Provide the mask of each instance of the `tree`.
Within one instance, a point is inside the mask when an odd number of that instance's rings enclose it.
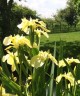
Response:
[[[80,17],[80,0],[68,0],[67,4],[68,3],[69,6],[71,2],[72,3],[73,3],[75,9],[77,13],[77,15],[79,15]]]
[[[72,2],[68,2],[67,5],[68,6],[64,9],[59,10],[57,15],[54,16],[55,20],[59,22],[67,22],[68,25],[73,26],[71,25],[76,25],[78,21],[77,14],[76,9],[75,11],[74,3]]]
[[[78,18],[77,20],[77,14],[75,9],[73,8],[68,8],[70,7],[66,8],[65,12],[66,11],[65,17],[64,17],[66,21],[68,24],[68,25],[72,25],[70,26],[75,25],[76,25],[78,21],[77,22]]]
[[[4,37],[7,37],[5,36],[9,35],[13,33],[14,35],[13,31],[14,33],[15,29],[14,26],[15,28],[17,24],[20,23],[21,18],[24,17],[31,18],[29,17],[34,17],[34,19],[36,15],[36,11],[32,11],[31,9],[25,7],[19,6],[13,2],[15,1],[13,0],[0,0],[0,20],[1,24],[0,25],[2,34],[1,35],[1,41],[3,41]],[[22,0],[18,0],[20,1]]]
[[[9,2],[6,1],[8,0],[0,0],[0,5],[1,19],[1,26],[2,36],[1,34],[2,41],[3,39],[6,35],[6,34],[10,34],[10,18],[11,10],[13,2],[13,0],[9,0]]]
[[[75,3],[79,0],[68,0],[67,2],[67,6],[69,7],[67,7],[69,11],[69,16],[72,17],[71,21],[72,19],[71,25],[76,25],[78,22],[78,13],[76,8],[77,6]]]
[[[17,29],[17,23],[18,25],[21,21],[21,18],[26,17],[28,19],[30,19],[30,17],[33,18],[38,18],[36,14],[37,14],[36,11],[34,11],[27,7],[24,7],[20,5],[15,4],[17,3],[13,4],[13,5],[11,13],[11,31],[13,35],[15,31],[15,35],[16,34],[18,30]]]

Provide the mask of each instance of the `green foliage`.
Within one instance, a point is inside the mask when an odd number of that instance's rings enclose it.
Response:
[[[68,4],[71,4],[69,3],[73,2],[73,4],[77,13],[78,16],[80,16],[80,7],[79,9],[80,5],[80,0],[68,0]]]
[[[67,33],[59,33],[49,34],[49,39],[46,39],[46,38],[42,36],[41,43],[41,44],[50,43],[52,44],[52,42],[57,41],[61,41],[59,40],[70,42],[76,41],[80,41],[80,32],[69,32]]]
[[[76,31],[77,32],[77,31],[80,31],[80,25],[78,21],[73,21],[79,19],[79,18],[77,18],[73,20],[73,19],[70,19],[70,17],[72,18],[72,16],[69,17],[68,20],[69,20],[69,23],[71,22],[71,23],[74,23],[74,24],[72,24],[72,25],[68,24],[65,20],[64,18],[62,19],[62,17],[55,17],[55,20],[52,18],[52,19],[43,19],[43,21],[46,23],[46,26],[48,27],[49,30],[51,30],[51,33],[61,33],[64,32],[65,34],[66,32],[75,32]],[[65,16],[62,14],[63,17]],[[72,21],[70,21],[70,20],[72,20]],[[64,13],[65,14],[65,13]],[[57,15],[56,16],[57,16]],[[70,20],[69,20],[70,19]],[[76,25],[75,25],[76,24]]]
[[[66,57],[70,57],[79,58],[80,60],[80,55],[79,50],[80,52],[80,43],[78,42],[67,42],[63,41],[63,55],[66,59]],[[42,45],[44,46],[41,46],[41,49],[46,50],[50,49],[51,53],[54,51],[53,48],[54,46],[54,42],[50,43],[46,43]],[[59,48],[60,44],[61,43],[57,42],[57,56],[59,56]]]
[[[54,16],[55,20],[55,21],[60,22],[61,22],[65,21],[67,24],[73,26],[71,25],[76,25],[78,21],[77,18],[77,14],[75,9],[72,5],[68,5],[70,6],[64,9],[60,9],[62,10],[58,11],[57,15]]]
[[[21,18],[24,17],[26,17],[28,20],[31,16],[31,18],[38,18],[37,15],[36,11],[34,11],[29,8],[17,5],[18,4],[14,3],[14,0],[9,0],[9,2],[6,0],[7,1],[3,0],[0,0],[0,8],[1,12],[0,13],[0,23],[1,21],[0,25],[1,23],[0,27],[1,35],[0,33],[1,37],[0,35],[2,41],[3,39],[3,38],[11,34],[13,35],[14,34],[18,33],[18,29],[16,28],[17,24],[21,22]]]

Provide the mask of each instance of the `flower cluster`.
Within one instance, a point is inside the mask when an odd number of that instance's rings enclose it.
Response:
[[[41,33],[42,34],[48,38],[49,37],[47,33],[48,32],[50,32],[50,30],[46,29],[46,24],[42,21],[37,20],[39,19],[34,19],[30,18],[30,20],[28,20],[25,18],[23,18],[22,21],[22,23],[17,26],[17,27],[27,34],[29,34],[31,29],[30,29],[31,27],[34,32],[35,33],[39,36],[37,37],[41,37]]]
[[[29,40],[25,37],[23,36],[17,35],[13,36],[11,35],[7,37],[6,36],[3,42],[4,45],[6,46],[10,45],[10,46],[6,48],[8,49],[12,47],[16,48],[17,49],[20,47],[18,46],[26,45],[31,48],[32,48],[32,47]]]
[[[2,61],[5,62],[6,60],[8,64],[12,66],[12,72],[16,70],[16,64],[20,64],[19,57],[18,49],[21,47],[24,47],[25,44],[28,48],[33,49],[31,48],[36,48],[36,49],[38,48],[38,44],[34,42],[33,41],[37,41],[35,40],[31,41],[29,38],[27,40],[27,36],[25,36],[21,35],[21,37],[18,33],[18,35],[13,35],[15,36],[10,35],[10,36],[4,38],[3,43],[3,44],[8,47],[6,49],[7,53],[4,57],[3,55]],[[38,36],[38,39],[40,39],[41,35],[42,34],[48,38],[49,37],[47,33],[47,32],[51,32],[47,29],[46,28],[46,24],[42,21],[37,20],[39,19],[34,19],[30,18],[30,20],[28,20],[25,18],[23,18],[21,24],[20,23],[17,27],[27,34],[28,35],[32,36],[30,35],[34,33],[33,32]],[[39,50],[38,54],[37,54],[33,56],[31,56],[31,59],[28,59],[28,58],[29,57],[24,54],[24,58],[26,58],[27,56],[27,59],[25,60],[30,63],[29,64],[29,65],[36,68],[40,67],[44,64],[47,59],[51,59],[53,63],[54,62],[56,65],[57,63],[57,62],[55,58],[49,53],[45,51],[46,52],[40,51]],[[16,49],[14,52],[9,49],[12,49],[13,48]],[[32,44],[31,44],[32,42],[34,43]],[[22,64],[24,62],[23,60]],[[28,51],[27,48],[26,50]]]

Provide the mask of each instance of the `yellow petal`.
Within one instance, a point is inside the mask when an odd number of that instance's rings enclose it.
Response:
[[[5,87],[4,89],[1,85],[0,87],[0,96],[4,96],[1,94],[5,94]]]
[[[14,55],[13,54],[9,54],[9,56],[7,60],[7,63],[11,65],[15,64],[14,63]]]
[[[9,58],[9,54],[6,55],[2,57],[2,61],[4,62]]]
[[[50,54],[48,54],[48,59],[49,57],[52,61],[53,62],[57,65],[58,65],[57,61],[54,56],[53,56]]]
[[[29,41],[26,37],[24,43],[24,44],[28,45],[31,49],[32,47],[30,41],[30,39]]]
[[[80,61],[77,59],[71,58],[67,58],[65,59],[68,64],[71,65],[73,63],[77,63],[75,64],[80,63]],[[58,66],[61,67],[65,67],[66,65],[64,61],[65,60],[61,60],[60,59],[59,64]]]
[[[16,68],[15,64],[14,59],[17,60],[18,57],[16,57],[16,53],[12,53],[8,51],[7,51],[9,54],[9,58],[8,56],[7,62],[10,66],[11,65],[12,72],[13,71],[17,70],[16,69]],[[20,63],[18,62],[16,61],[16,63]]]
[[[10,45],[11,44],[11,40],[12,36],[11,35],[9,36],[4,38],[3,43],[5,46]]]
[[[66,74],[67,73],[61,74],[58,76],[56,78],[57,83],[59,83],[63,77],[70,82],[71,86],[74,86],[74,80],[75,80],[71,72],[69,72]]]
[[[40,25],[44,27],[46,27],[46,25],[43,21],[39,21]]]
[[[14,46],[9,46],[4,50],[8,50]]]
[[[61,73],[60,75],[56,77],[56,80],[58,84],[61,80],[63,76]]]
[[[74,87],[74,80],[75,80],[71,72],[69,72],[66,74],[62,76],[69,81],[72,87],[73,85]]]
[[[76,63],[80,63],[80,61],[78,59],[70,58],[72,59],[67,58],[66,60],[68,63],[69,64],[74,63],[72,62]]]
[[[66,65],[64,61],[65,60],[60,60],[58,66],[61,67],[65,67]]]
[[[49,38],[49,36],[46,32],[42,31],[41,32],[45,37]]]
[[[40,58],[41,57],[37,55],[33,57],[32,57],[30,62],[31,66],[36,68],[41,67],[44,63],[44,61]]]
[[[29,34],[28,28],[29,24],[29,20],[28,20],[25,18],[23,18],[21,24],[20,24],[16,26],[27,34]]]

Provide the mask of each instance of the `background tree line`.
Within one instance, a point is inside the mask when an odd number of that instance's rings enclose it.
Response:
[[[67,3],[67,4],[66,8],[58,10],[56,15],[53,15],[53,18],[43,18],[43,19],[47,24],[48,27],[51,31],[52,33],[56,32],[54,33],[59,32],[65,32],[76,31],[80,31],[80,0],[68,0]]]

